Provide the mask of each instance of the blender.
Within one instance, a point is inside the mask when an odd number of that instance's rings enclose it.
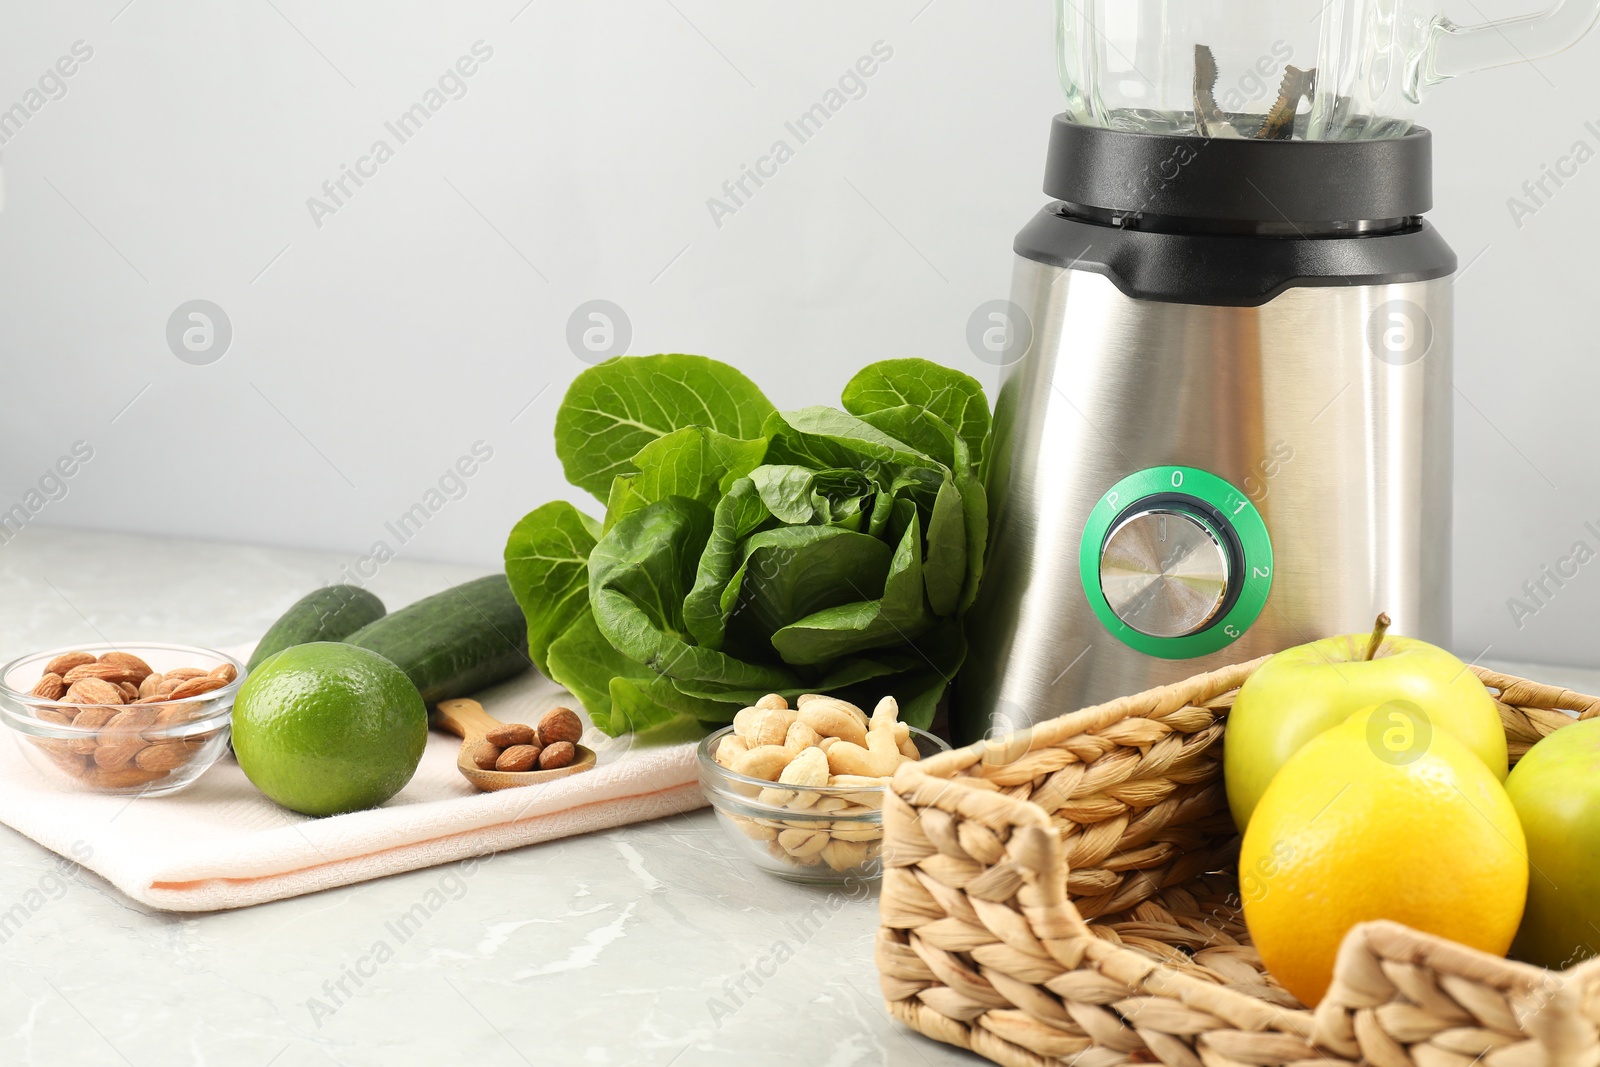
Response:
[[[1446,646],[1450,639],[1452,425],[1451,248],[1423,216],[1432,207],[1430,134],[1411,119],[1427,88],[1466,71],[1549,55],[1577,41],[1600,15],[1600,0],[1565,0],[1543,14],[1473,26],[1452,24],[1427,0],[1060,0],[1059,63],[1067,110],[1053,120],[1044,187],[1052,200],[1016,238],[1011,312],[1031,327],[1031,345],[1004,369],[986,475],[993,511],[986,579],[967,624],[972,653],[956,684],[951,726],[963,740],[1007,730],[1321,637],[1368,630],[1379,611],[1391,615],[1397,631]]]

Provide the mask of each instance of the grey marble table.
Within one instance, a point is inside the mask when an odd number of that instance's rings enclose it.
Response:
[[[801,1067],[979,1064],[978,1058],[927,1040],[889,1021],[880,1001],[872,958],[876,897],[792,886],[742,864],[706,810],[670,819],[499,854],[466,871],[440,867],[232,912],[172,915],[136,905],[99,878],[0,826],[0,913],[28,916],[0,926],[0,1063],[110,1067],[394,1065],[797,1065]],[[331,555],[30,527],[0,552],[0,660],[44,647],[139,636],[220,647],[253,640],[283,606],[357,561]],[[387,601],[400,605],[480,570],[394,560],[367,584]],[[1529,668],[1532,676],[1591,692],[1600,687],[1598,672]],[[420,903],[430,917],[401,940],[391,924]]]

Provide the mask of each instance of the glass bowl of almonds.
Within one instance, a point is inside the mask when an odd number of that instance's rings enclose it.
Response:
[[[898,721],[898,706],[891,696],[881,700],[870,715],[841,698],[811,694],[800,696],[792,709],[785,698],[773,693],[735,715],[734,724],[706,736],[697,749],[701,788],[738,850],[759,867],[787,879],[812,884],[849,885],[881,876],[882,813],[885,785],[899,764],[948,750],[949,746],[936,736]]]
[[[228,749],[230,711],[244,671],[242,663],[223,653],[201,647],[153,643],[90,645],[23,656],[0,668],[0,715],[33,768],[63,789],[115,795],[156,796],[172,793],[192,783]]]

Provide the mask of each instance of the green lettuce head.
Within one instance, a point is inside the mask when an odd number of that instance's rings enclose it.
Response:
[[[546,504],[517,523],[505,550],[507,575],[528,620],[530,651],[538,667],[581,699],[595,724],[614,735],[689,722],[724,723],[765,694],[833,693],[869,706],[886,693],[899,699],[904,720],[925,727],[966,653],[960,619],[977,595],[987,531],[987,504],[978,471],[990,431],[990,410],[980,385],[971,377],[921,359],[890,360],[868,366],[844,388],[842,410],[820,407],[780,413],[744,375],[724,364],[690,354],[617,358],[583,372],[570,387],[556,419],[557,452],[569,480],[607,504],[600,523],[563,501]]]

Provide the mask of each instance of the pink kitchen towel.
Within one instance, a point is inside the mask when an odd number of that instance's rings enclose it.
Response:
[[[56,786],[33,769],[14,744],[0,744],[0,821],[105,877],[127,895],[150,906],[171,911],[206,911],[242,907],[558,838],[664,817],[701,807],[693,742],[646,748],[600,733],[586,722],[584,742],[598,752],[596,769],[532,787],[480,794],[455,768],[460,739],[433,730],[415,778],[395,797],[377,809],[318,819],[301,816],[280,807],[252,787],[232,757],[225,757],[188,789],[167,797],[118,798],[71,791]],[[504,721],[532,723],[553,706],[582,707],[561,688],[533,671],[477,696],[489,713]]]

